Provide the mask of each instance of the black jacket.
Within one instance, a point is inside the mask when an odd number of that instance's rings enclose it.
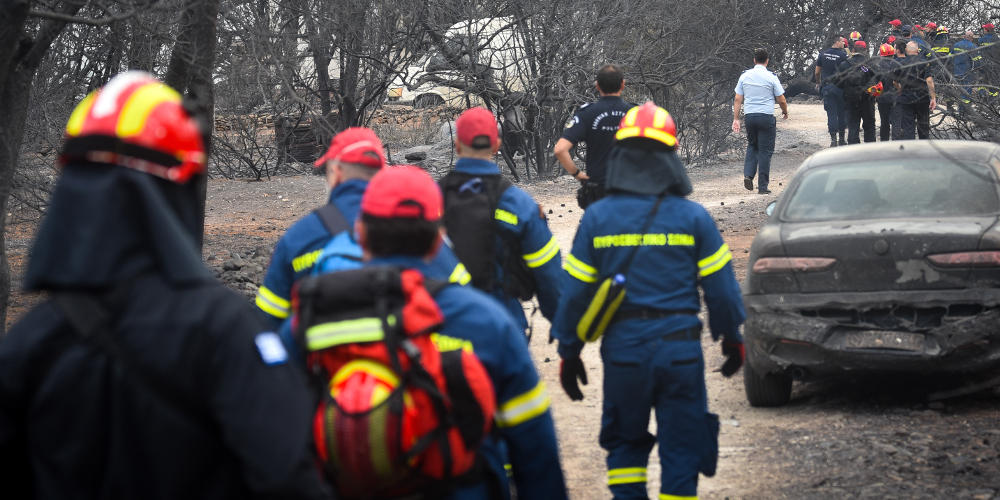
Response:
[[[310,398],[301,375],[290,364],[266,365],[254,341],[261,327],[249,304],[220,285],[210,283],[177,289],[153,274],[136,280],[116,317],[113,334],[152,375],[193,397],[200,415],[183,415],[96,346],[85,343],[51,300],[30,311],[0,343],[0,479],[5,498],[95,499],[100,498],[326,498],[329,494],[311,458]]]
[[[32,249],[25,281],[27,288],[57,294],[74,293],[107,300],[105,306],[88,307],[84,312],[106,309],[108,320],[102,329],[126,355],[112,357],[105,348],[79,334],[61,307],[49,300],[31,310],[0,342],[0,494],[5,499],[36,498],[45,499],[324,498],[331,496],[310,454],[312,401],[303,375],[285,360],[277,337],[265,332],[250,304],[216,282],[201,262],[193,235],[198,223],[194,183],[178,185],[132,169],[102,164],[73,164],[65,166]]]

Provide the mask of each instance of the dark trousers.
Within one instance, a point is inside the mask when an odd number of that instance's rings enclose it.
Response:
[[[898,103],[899,111],[899,137],[896,139],[915,139],[913,138],[925,139],[929,138],[929,99],[908,103]]]
[[[744,175],[753,179],[758,173],[758,190],[763,191],[768,188],[770,164],[775,145],[776,133],[776,121],[773,115],[758,113],[745,114],[745,120],[748,142],[744,166]]]
[[[863,127],[864,133],[864,142],[875,142],[875,118],[874,101],[872,97],[866,94],[848,96],[845,100],[847,109],[848,131],[848,137],[847,142],[850,144],[856,144],[860,143],[860,131]]]
[[[885,100],[878,100],[878,107],[880,123],[879,130],[879,141],[888,141],[891,137],[893,119],[892,117],[894,105],[894,100],[890,98]]]
[[[661,495],[692,497],[696,496],[700,463],[712,447],[711,442],[714,438],[708,430],[707,402],[701,344],[697,341],[651,341],[641,359],[626,363],[608,360],[604,351],[603,407],[599,443],[607,451],[608,485],[615,499],[648,499],[646,487],[648,457],[655,443],[659,445]],[[655,412],[657,427],[655,437],[647,431],[651,407]]]
[[[835,85],[827,84],[822,87],[822,93],[824,108],[827,114],[828,120],[828,132],[833,134],[844,130],[847,126],[846,107],[843,91]]]

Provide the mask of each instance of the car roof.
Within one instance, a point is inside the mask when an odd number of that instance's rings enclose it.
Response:
[[[960,140],[911,140],[907,141],[899,141],[871,143],[825,149],[810,156],[802,165],[802,170],[820,166],[849,163],[860,160],[871,161],[898,159],[902,156],[913,158],[936,158],[947,157],[986,164],[989,160],[991,155],[1000,154],[1000,145],[991,142]]]

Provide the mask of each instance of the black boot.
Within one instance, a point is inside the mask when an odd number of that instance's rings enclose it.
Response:
[[[831,140],[830,147],[836,147],[837,145],[837,134],[833,132],[830,133]]]
[[[845,130],[841,130],[838,135],[839,139],[838,140],[838,144],[842,146],[847,145],[847,143],[845,139],[846,132]]]

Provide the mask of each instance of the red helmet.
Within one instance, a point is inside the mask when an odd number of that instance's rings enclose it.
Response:
[[[852,31],[849,36],[852,41],[857,41],[861,39],[862,37],[861,33],[857,31]]]
[[[892,44],[896,41],[896,37],[893,35],[891,35],[887,37],[886,42],[888,44]]]
[[[883,85],[881,81],[880,81],[866,89],[866,92],[874,97],[879,97],[883,93],[884,89]]]
[[[982,25],[982,28],[987,31],[992,31],[995,27],[993,23],[987,23]]]
[[[668,112],[651,101],[647,101],[644,105],[634,107],[629,110],[621,121],[615,137],[619,140],[639,137],[651,139],[673,148],[677,145],[676,132],[676,124]]]
[[[883,43],[879,48],[879,56],[885,57],[894,56],[896,53],[894,46],[888,43]]]
[[[927,30],[931,31],[935,30],[938,26],[935,22],[929,22],[925,24],[924,28]]]
[[[857,49],[867,49],[867,44],[866,42],[862,40],[857,40],[859,41],[854,42],[854,48]]]
[[[136,169],[178,183],[186,183],[192,176],[205,172],[206,158],[200,127],[184,108],[181,95],[146,72],[130,71],[115,77],[104,86],[85,97],[72,112],[65,131],[65,142],[59,159],[60,165],[75,160],[114,164]]]
[[[902,22],[898,19],[894,19],[890,21],[887,23],[891,25],[895,28],[899,28],[902,24]]]

